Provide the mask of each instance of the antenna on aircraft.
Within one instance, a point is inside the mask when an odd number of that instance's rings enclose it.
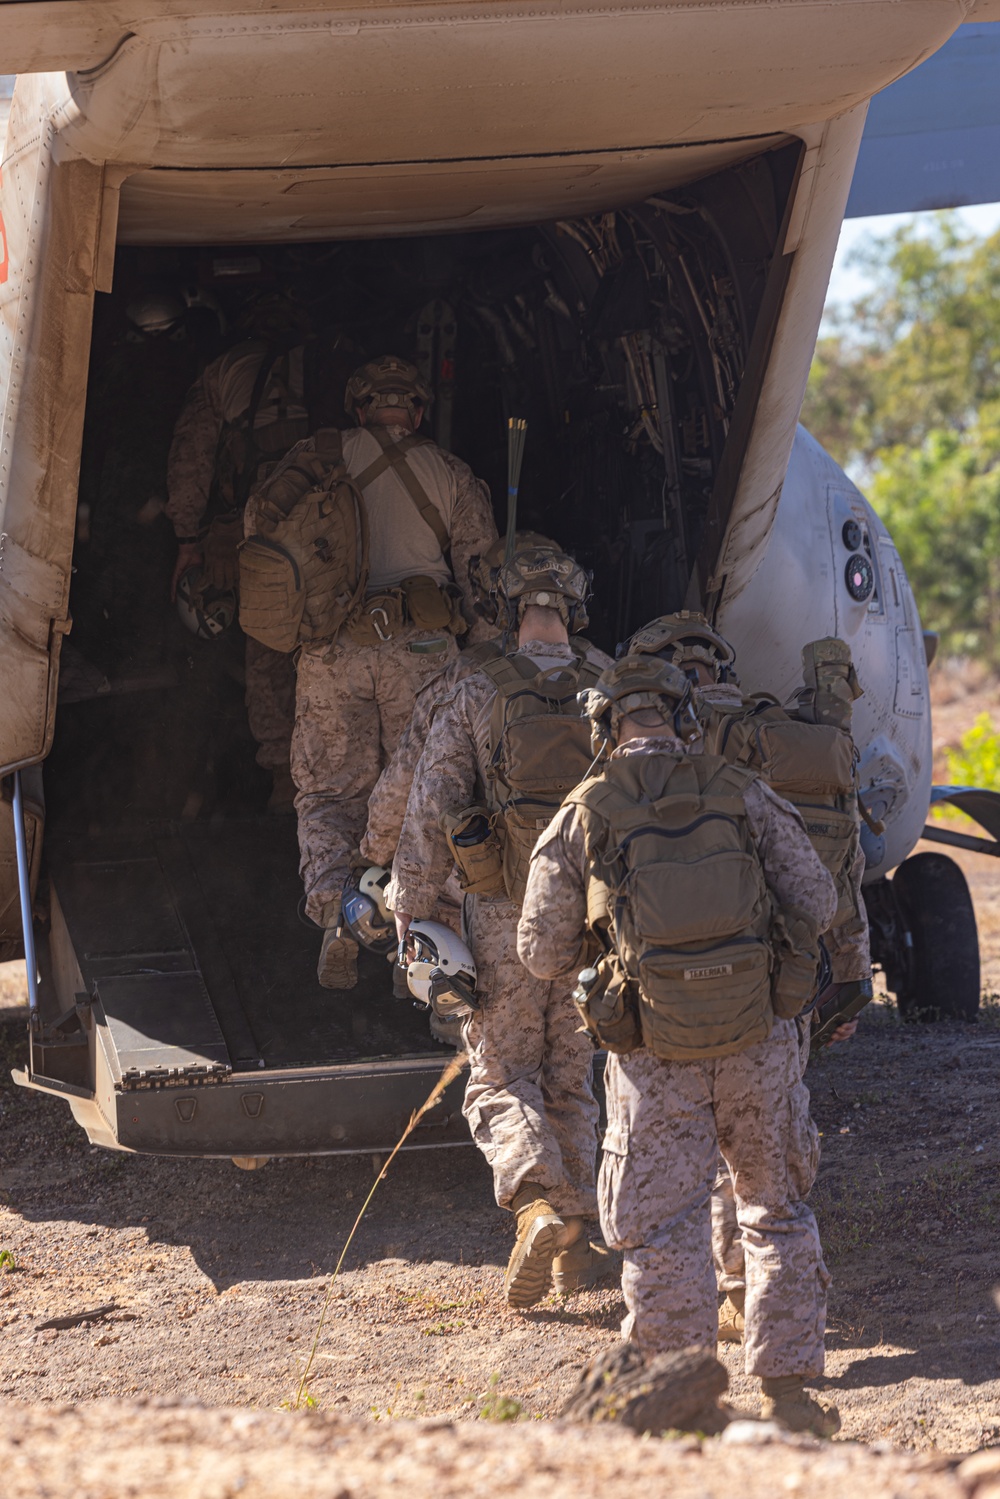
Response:
[[[508,419],[508,487],[506,544],[504,558],[505,565],[510,561],[514,551],[516,528],[516,517],[519,482],[522,465],[527,423],[525,418],[512,418]]]

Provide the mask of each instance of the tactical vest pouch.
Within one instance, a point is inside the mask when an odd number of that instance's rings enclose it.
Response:
[[[643,1035],[640,1027],[636,993],[622,971],[616,954],[601,957],[596,966],[599,976],[597,984],[586,994],[578,987],[573,997],[585,1026],[601,1047],[617,1055],[626,1055],[639,1049],[643,1044]]]
[[[404,579],[401,585],[409,617],[414,625],[423,630],[448,630],[453,628],[453,611],[451,598],[435,580],[424,574]]]
[[[792,800],[798,795],[846,794],[851,790],[854,780],[854,745],[849,736],[835,727],[803,723],[784,717],[769,721],[765,716],[757,724],[755,734],[757,752],[752,763],[765,781],[781,796]]]
[[[502,862],[503,884],[509,899],[519,905],[523,902],[526,889],[531,857],[538,839],[548,826],[552,814],[545,814],[539,817],[508,806],[498,824],[502,829]]]
[[[772,979],[772,1002],[775,1015],[783,1019],[794,1019],[815,996],[819,973],[819,947],[816,923],[806,912],[796,907],[783,907],[776,910],[772,931],[775,963]]]
[[[834,880],[837,893],[837,912],[831,925],[836,925],[856,914],[854,894],[850,881],[850,871],[858,844],[858,827],[855,815],[828,805],[814,805],[800,801],[795,804],[803,820],[807,836],[821,861]]]
[[[441,816],[440,823],[459,873],[459,882],[463,892],[487,896],[502,896],[505,892],[501,844],[496,834],[491,815],[485,807],[476,805],[455,814],[446,812]]]
[[[249,535],[240,547],[240,623],[244,632],[274,650],[287,653],[300,645],[318,644],[335,638],[344,624],[354,617],[364,595],[368,572],[368,524],[362,496],[347,475],[342,459],[340,433],[329,429],[294,449],[250,498],[247,509]]]

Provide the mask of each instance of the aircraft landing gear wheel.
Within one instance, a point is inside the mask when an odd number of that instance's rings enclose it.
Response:
[[[946,855],[923,852],[904,860],[891,879],[891,891],[903,925],[912,942],[906,963],[901,965],[896,987],[897,1006],[903,1018],[926,1022],[949,1018],[970,1021],[976,1018],[980,1002],[980,964],[977,925],[971,896],[962,869]]]

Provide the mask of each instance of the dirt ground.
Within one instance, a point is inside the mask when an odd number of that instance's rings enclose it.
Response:
[[[405,1450],[414,1493],[478,1492],[491,1471],[490,1493],[574,1476],[581,1445],[568,1431],[524,1423],[555,1416],[588,1356],[617,1337],[624,1307],[614,1285],[562,1303],[553,1297],[527,1315],[508,1312],[499,1297],[511,1226],[492,1201],[487,1172],[471,1147],[401,1156],[375,1196],[335,1287],[309,1387],[310,1415],[288,1415],[331,1272],[374,1174],[368,1157],[280,1161],[248,1174],[225,1162],[132,1157],[91,1148],[60,1102],[14,1088],[9,1070],[24,1060],[23,1026],[13,1019],[24,976],[0,971],[0,1142],[0,1249],[14,1257],[0,1272],[0,1402],[5,1402],[0,1451],[13,1495],[64,1493],[41,1433],[58,1434],[59,1452],[107,1450],[117,1479],[104,1488],[85,1466],[72,1469],[75,1494],[164,1493],[247,1494],[383,1492]],[[981,1019],[972,1025],[902,1026],[888,1001],[869,1007],[854,1042],[828,1052],[809,1072],[825,1156],[813,1197],[833,1278],[825,1390],[841,1407],[846,1443],[822,1453],[783,1447],[767,1482],[794,1492],[805,1480],[819,1495],[857,1485],[865,1494],[964,1495],[972,1481],[925,1459],[1000,1444],[1000,1315],[997,1311],[1000,1141],[995,1126],[1000,1023],[1000,866],[974,855],[959,856],[972,887],[980,925],[985,999]],[[604,1466],[625,1484],[667,1476],[678,1495],[730,1493],[737,1468],[746,1494],[756,1494],[757,1453],[710,1442],[705,1453],[604,1432],[578,1475],[590,1490]],[[740,1371],[740,1350],[724,1349],[734,1402],[754,1410],[757,1395]],[[45,1320],[112,1304],[101,1320],[64,1330],[40,1328]],[[920,1453],[922,1465],[849,1447],[850,1439]],[[151,1452],[142,1486],[128,1489],[127,1474],[142,1443]],[[521,1414],[517,1426],[449,1424]],[[108,1400],[153,1402],[137,1410],[91,1404]],[[194,1410],[192,1406],[243,1407],[245,1414]],[[323,1468],[327,1486],[310,1490],[310,1474]],[[437,1419],[432,1426],[397,1425],[411,1416]],[[964,722],[981,710],[974,692]]]

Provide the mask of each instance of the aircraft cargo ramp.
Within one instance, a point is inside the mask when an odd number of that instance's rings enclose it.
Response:
[[[448,1053],[429,1039],[426,1016],[392,995],[387,960],[362,953],[358,988],[346,994],[326,992],[315,979],[318,932],[304,928],[300,917],[294,818],[249,817],[52,837],[48,849],[52,925],[48,947],[52,981],[42,987],[64,1006],[59,1023],[51,1015],[32,1049],[32,1077],[70,1094],[75,1115],[96,1143],[161,1153],[252,1156],[388,1148],[396,1142],[414,1108],[424,1100]],[[415,1142],[423,1146],[468,1140],[455,1092],[425,1120]]]

